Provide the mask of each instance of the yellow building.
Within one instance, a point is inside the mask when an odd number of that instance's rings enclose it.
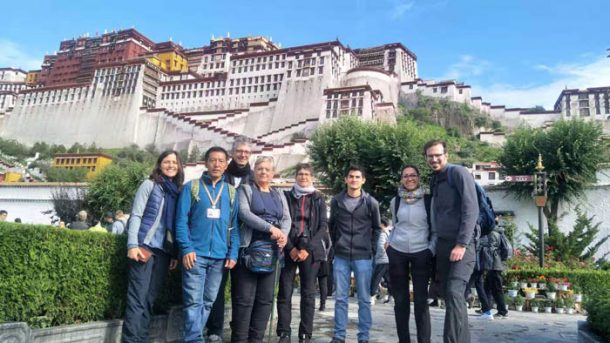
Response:
[[[41,71],[42,70],[32,70],[27,73],[26,80],[26,85],[31,86],[33,86],[37,84],[38,82]]]
[[[184,73],[188,72],[188,64],[186,56],[184,54],[184,49],[179,45],[172,42],[164,42],[156,44],[155,49],[152,56],[149,57],[149,60],[163,71],[167,73]]]
[[[87,169],[87,179],[91,179],[95,177],[96,174],[112,163],[112,156],[101,153],[80,153],[78,154],[58,154],[54,156],[51,167],[56,168],[74,169],[81,168]]]
[[[17,182],[21,181],[22,177],[22,174],[18,172],[13,171],[9,171],[5,173],[4,178],[4,182]]]

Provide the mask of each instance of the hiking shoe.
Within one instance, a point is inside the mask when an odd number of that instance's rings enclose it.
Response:
[[[344,339],[340,339],[335,337],[334,336],[330,342],[331,343],[345,343],[345,340]]]
[[[290,343],[291,339],[290,340],[290,335],[286,333],[282,333],[279,338],[278,343]]]
[[[325,311],[326,309],[325,304],[321,303],[319,307],[319,311]]]
[[[494,318],[493,314],[489,313],[484,313],[479,316],[478,319],[480,320],[493,321],[494,319]]]
[[[206,342],[211,343],[222,343],[222,339],[219,335],[213,334],[212,334],[208,336]]]

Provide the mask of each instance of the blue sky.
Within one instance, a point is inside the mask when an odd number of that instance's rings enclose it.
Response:
[[[3,3],[3,29],[0,33],[0,66],[12,66],[27,69],[38,68],[45,52],[54,53],[61,40],[88,33],[92,35],[108,30],[133,27],[157,42],[170,39],[188,48],[206,45],[212,35],[221,36],[229,33],[233,37],[252,35],[265,35],[286,47],[338,39],[344,44],[354,48],[371,46],[392,42],[401,42],[418,55],[419,74],[422,79],[454,79],[472,85],[473,95],[480,95],[487,101],[512,107],[544,106],[549,110],[562,89],[610,86],[610,72],[608,15],[610,11],[610,1],[602,0],[558,1],[518,0],[492,1],[425,0],[257,1],[132,1],[128,0],[82,1],[63,0],[32,1],[25,0]]]

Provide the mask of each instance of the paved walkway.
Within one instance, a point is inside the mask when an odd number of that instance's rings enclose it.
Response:
[[[510,311],[508,318],[491,321],[481,321],[473,310],[469,310],[469,321],[472,339],[472,343],[503,343],[507,342],[531,343],[550,343],[577,342],[577,322],[587,318],[582,315],[552,314]],[[393,303],[383,304],[378,302],[373,308],[373,327],[370,334],[370,343],[393,343],[397,341],[393,311]],[[333,333],[334,301],[331,296],[327,302],[327,310],[323,312],[316,310],[312,343],[329,343]],[[432,343],[442,342],[444,310],[434,306],[431,310],[432,328]],[[350,298],[348,331],[346,343],[355,343],[357,331],[357,302],[355,298]],[[292,343],[298,342],[297,337],[300,299],[296,294],[293,298]],[[414,318],[411,314],[410,326],[411,342],[416,343]],[[277,343],[277,337],[273,337],[271,343]]]

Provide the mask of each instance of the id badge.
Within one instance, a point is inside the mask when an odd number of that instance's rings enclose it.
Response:
[[[207,211],[207,218],[212,219],[219,219],[220,217],[220,209],[212,208],[208,208]]]

